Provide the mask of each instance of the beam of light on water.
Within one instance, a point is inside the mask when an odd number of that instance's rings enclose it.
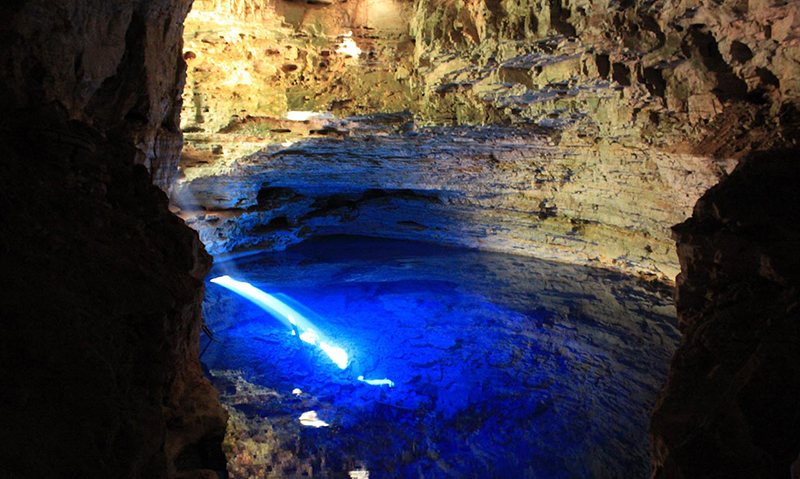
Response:
[[[348,361],[348,356],[346,352],[342,349],[335,346],[329,345],[322,341],[320,341],[319,346],[337,365],[341,369],[346,369]]]
[[[233,291],[250,300],[269,313],[279,319],[289,321],[289,316],[299,315],[287,305],[268,293],[266,293],[248,283],[235,280],[226,275],[209,280],[212,282]]]
[[[348,364],[348,354],[344,349],[331,345],[319,334],[311,328],[311,322],[301,314],[281,300],[270,294],[266,293],[246,282],[235,280],[228,275],[212,278],[211,282],[235,292],[248,299],[291,328],[293,333],[298,330],[300,339],[305,342],[319,347],[340,369],[345,369]]]
[[[367,384],[377,386],[382,386],[386,385],[392,388],[395,386],[394,382],[386,378],[382,379],[366,379],[362,376],[358,376],[358,380]]]
[[[317,341],[319,340],[319,336],[315,333],[310,330],[305,332],[300,335],[300,339],[305,342],[313,345],[317,345]]]

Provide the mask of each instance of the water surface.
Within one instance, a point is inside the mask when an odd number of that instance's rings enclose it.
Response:
[[[511,255],[401,241],[347,236],[310,239],[283,252],[266,253],[217,265],[209,278],[224,274],[249,283],[296,306],[330,342],[348,352],[348,366],[342,370],[320,350],[292,336],[292,329],[237,294],[209,282],[205,307],[206,321],[216,338],[202,356],[236,421],[229,460],[234,478],[258,473],[264,477],[348,477],[353,469],[368,469],[371,478],[400,477],[540,478],[545,479],[647,477],[649,472],[648,418],[678,339],[670,288],[603,270]],[[314,428],[300,425],[300,414],[313,410],[329,427]],[[390,380],[395,386],[364,384],[357,378]]]

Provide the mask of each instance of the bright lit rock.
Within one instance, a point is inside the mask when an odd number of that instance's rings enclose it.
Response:
[[[259,17],[237,16],[200,1],[187,22],[187,50],[192,52],[185,101],[184,127],[191,130],[182,168],[184,179],[175,186],[173,201],[184,209],[181,215],[200,232],[209,250],[216,254],[246,247],[280,248],[310,234],[326,231],[424,239],[588,263],[673,279],[679,268],[668,228],[686,218],[700,195],[733,168],[735,158],[789,137],[791,123],[776,119],[774,111],[797,111],[799,101],[791,92],[800,77],[800,47],[788,41],[785,49],[755,33],[775,22],[780,39],[792,38],[791,9],[783,5],[744,12],[735,4],[625,9],[612,2],[572,2],[568,5],[537,0],[509,1],[491,8],[458,0],[447,5],[424,1],[414,4],[375,2],[304,7],[282,3],[260,10]],[[281,120],[286,111],[331,112],[338,117],[358,113],[408,110],[412,116],[399,130],[418,130],[422,125],[499,124],[520,128],[521,133],[500,133],[502,146],[490,130],[481,138],[432,130],[433,141],[417,134],[370,138],[387,130],[381,125],[308,114]],[[336,207],[323,213],[309,206],[335,195],[353,202],[370,189],[423,191],[437,199],[434,217],[419,221],[420,212],[393,207],[370,218],[368,205],[359,202],[359,219]],[[252,90],[221,91],[212,62],[236,64],[250,55],[254,71],[271,72],[253,80]],[[294,190],[293,199],[273,209],[258,205],[257,194],[266,185]],[[353,41],[363,52],[355,58],[335,53],[343,41]],[[384,156],[372,165],[374,155],[364,153],[370,140]],[[330,137],[330,142],[299,143],[304,137]],[[303,35],[282,29],[285,22],[292,23]],[[348,144],[346,138],[362,134],[366,137]],[[311,192],[303,180],[321,186]],[[201,217],[192,210],[199,205],[205,210]],[[432,160],[430,175],[423,167]],[[316,71],[323,62],[327,73]]]
[[[184,210],[181,215],[197,230],[211,253],[218,254],[244,247],[280,248],[313,234],[341,233],[424,240],[550,258],[674,278],[678,265],[669,228],[689,215],[696,198],[717,181],[725,162],[713,167],[703,158],[614,145],[600,147],[559,140],[554,131],[531,131],[496,127],[449,129],[419,129],[406,133],[401,126],[377,137],[355,129],[351,138],[306,140],[285,149],[272,147],[240,161],[225,175],[202,177],[176,186],[174,199]],[[194,212],[201,208],[220,213]]]
[[[305,426],[317,428],[323,427],[327,427],[330,425],[320,419],[315,411],[309,411],[300,415],[299,420],[302,425]]]

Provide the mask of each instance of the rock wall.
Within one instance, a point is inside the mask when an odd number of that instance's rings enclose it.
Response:
[[[498,126],[453,128],[433,127],[403,132],[402,126],[379,135],[359,133],[356,128],[348,138],[303,140],[288,147],[275,146],[238,161],[226,172],[213,175],[206,173],[175,185],[173,201],[213,255],[250,247],[277,249],[310,236],[321,234],[356,234],[454,244],[610,268],[672,280],[679,270],[668,228],[687,216],[696,198],[717,181],[719,170],[704,159],[694,156],[612,147],[594,150],[567,144],[540,132]],[[200,167],[183,169],[189,174]]]
[[[800,166],[797,161],[800,150],[762,154],[748,159],[721,184],[711,189],[698,203],[691,218],[675,228],[682,271],[678,278],[677,305],[682,336],[681,345],[672,362],[669,377],[652,419],[654,478],[702,478],[709,477],[756,478],[796,477],[800,472],[800,405],[797,400],[800,392],[800,260],[797,253],[800,243],[800,229],[795,218],[800,199]]]
[[[795,10],[783,2],[610,2],[521,0],[508,2],[423,1],[390,3],[396,10],[394,22],[376,21],[374,2],[291,4],[282,2],[237,13],[225,9],[225,2],[204,2],[187,30],[191,90],[186,91],[185,127],[191,131],[173,198],[184,208],[183,217],[197,219],[199,214],[182,197],[188,190],[195,198],[216,196],[224,200],[199,203],[213,222],[192,221],[213,253],[259,243],[266,248],[287,242],[285,231],[271,232],[261,223],[282,216],[251,212],[260,185],[250,182],[248,200],[235,205],[223,199],[241,194],[243,165],[260,164],[274,172],[286,167],[284,154],[272,155],[277,144],[313,157],[312,145],[342,143],[336,150],[344,151],[352,131],[322,117],[303,122],[277,119],[290,109],[331,110],[336,116],[407,109],[414,115],[414,127],[496,123],[520,129],[531,143],[515,152],[515,198],[482,203],[478,229],[443,235],[462,244],[584,262],[672,279],[678,270],[668,228],[687,217],[698,196],[731,170],[734,161],[752,150],[797,143],[800,42]],[[363,184],[357,176],[330,194],[358,194],[370,189],[395,189],[394,175],[413,163],[399,159],[384,166],[385,180]],[[434,162],[442,172],[475,161],[475,147],[451,141],[464,148]],[[337,33],[353,27],[353,40],[364,49],[357,58],[344,58],[334,49]],[[366,215],[348,225],[366,233],[403,237],[408,232],[382,221],[371,228]],[[324,181],[327,166],[302,169],[309,184]],[[425,185],[408,181],[406,187],[438,196],[441,182]],[[504,182],[485,164],[473,173],[496,185]],[[443,236],[430,229],[413,233],[418,239],[438,241]],[[323,143],[294,144],[307,136],[333,138]],[[440,216],[464,216],[445,201]],[[258,178],[279,187],[285,178],[274,174]],[[219,195],[219,186],[234,184],[234,192]],[[290,221],[293,228],[310,232],[303,221]],[[546,153],[536,146],[544,142],[554,148]],[[570,181],[542,181],[548,175]],[[490,151],[493,139],[477,149]]]
[[[185,167],[197,164],[224,167],[271,144],[282,143],[322,132],[325,127],[317,121],[294,122],[285,118],[288,112],[327,112],[339,116],[411,110],[417,96],[410,83],[414,45],[408,29],[413,3],[405,0],[358,0],[345,2],[316,0],[306,2],[241,0],[197,0],[185,22],[185,56],[188,66],[181,123],[187,141],[182,163]]]
[[[414,56],[407,82],[415,94],[407,103],[416,123],[397,135],[380,138],[343,131],[335,124],[280,124],[273,120],[250,118],[236,124],[233,130],[200,135],[182,164],[184,177],[175,197],[184,207],[183,215],[217,252],[255,245],[277,247],[316,232],[387,232],[402,237],[526,249],[541,255],[558,251],[566,259],[608,258],[605,264],[616,268],[630,260],[631,269],[669,276],[677,271],[667,229],[689,215],[690,207],[708,186],[729,174],[733,160],[752,158],[696,205],[693,218],[676,230],[682,273],[678,280],[678,306],[684,338],[652,423],[655,477],[786,477],[798,451],[795,397],[798,383],[796,366],[797,233],[787,213],[798,204],[794,189],[800,115],[800,13],[795,2],[742,0],[623,1],[555,0],[418,0],[409,15]],[[500,124],[531,132],[512,154],[483,154],[498,144],[441,135],[442,129],[421,130],[420,126]],[[377,163],[369,154],[342,154],[343,142],[375,144],[395,152]],[[413,144],[428,133],[438,141],[420,141],[425,159],[406,154],[395,143]],[[340,99],[335,92],[313,108],[332,109]],[[300,136],[334,137],[291,144]],[[795,148],[774,157],[755,152]],[[244,154],[233,139],[253,142]],[[446,171],[454,171],[460,179],[448,184]],[[455,145],[453,150],[433,146],[439,141]],[[516,176],[500,170],[514,165]]]
[[[752,151],[797,145],[800,32],[797,7],[792,2],[724,0],[566,2],[554,0],[400,2],[370,18],[374,1],[335,6],[320,0],[302,8],[287,2],[272,10],[282,27],[270,41],[252,35],[247,17],[267,14],[264,2],[201,2],[196,12],[233,12],[223,20],[233,38],[194,31],[199,47],[181,53],[182,23],[190,5],[182,1],[84,0],[59,4],[37,0],[15,0],[2,4],[0,98],[2,231],[0,247],[7,270],[2,287],[3,332],[0,336],[2,475],[14,477],[211,477],[224,466],[218,444],[224,430],[225,417],[196,360],[204,277],[210,262],[195,234],[168,212],[164,190],[174,182],[181,143],[179,119],[185,59],[193,63],[185,127],[216,135],[226,128],[255,138],[263,146],[261,126],[281,142],[287,132],[274,121],[247,118],[295,108],[326,108],[346,114],[407,108],[428,124],[499,123],[546,130],[542,137],[587,154],[602,171],[633,151],[643,155],[641,164],[624,163],[625,177],[647,178],[683,153],[721,159],[747,157]],[[684,337],[653,421],[655,476],[660,478],[712,476],[773,477],[787,474],[800,448],[797,438],[797,229],[791,215],[797,204],[796,152],[752,158],[698,203],[693,218],[676,230],[683,273],[679,279],[678,305]],[[679,181],[650,203],[681,197],[681,209],[726,167],[709,159],[699,180]],[[582,227],[566,201],[541,201],[524,212],[538,221]],[[356,65],[336,51],[342,25],[353,26],[368,55]],[[260,66],[256,76],[233,65],[204,92],[217,53]],[[197,137],[196,165],[218,160],[225,148],[212,137]],[[288,92],[284,98],[265,98],[255,89],[242,96],[249,81],[274,82]],[[654,227],[637,233],[633,246],[661,231],[681,213],[677,207]],[[350,209],[352,198],[328,198],[310,209],[332,212]],[[242,98],[232,103],[215,93],[216,85]],[[413,18],[410,30],[393,30],[397,19]],[[263,184],[243,195],[258,203]],[[323,127],[311,135],[337,136],[341,132]],[[366,200],[407,200],[391,193]],[[325,85],[309,97],[301,92],[316,84]],[[541,192],[532,173],[531,192]],[[610,225],[632,231],[634,224]],[[646,180],[633,187],[650,190]]]
[[[796,130],[800,65],[800,23],[796,6],[782,1],[589,1],[517,0],[508,2],[451,0],[446,2],[418,1],[412,29],[416,47],[416,83],[424,92],[419,111],[431,121],[469,122],[502,121],[562,126],[571,136],[598,141],[645,144],[674,151],[690,151],[711,157],[741,157],[749,151],[798,142]]]
[[[408,109],[414,96],[408,81],[413,65],[413,44],[407,28],[412,8],[411,2],[401,0],[336,2],[332,1],[295,2],[280,0],[273,2],[209,0],[199,0],[194,3],[185,25],[186,57],[189,68],[184,99],[183,127],[190,133],[201,132],[208,134],[231,132],[248,116],[282,117],[289,111],[333,111],[340,116],[379,112],[393,112]],[[271,132],[266,128],[258,133],[269,137]]]
[[[800,50],[800,11],[795,3],[775,1],[690,1],[620,2],[559,1],[455,2],[417,2],[414,28],[418,69],[415,77],[424,92],[420,114],[433,122],[482,122],[486,117],[499,121],[558,127],[574,144],[587,139],[596,144],[644,145],[662,151],[689,152],[712,160],[748,158],[746,163],[698,202],[692,218],[675,229],[682,272],[678,279],[677,304],[683,337],[652,422],[654,478],[759,477],[796,477],[800,472],[797,461],[800,444],[797,425],[798,361],[797,263],[798,231],[788,212],[797,209],[798,107],[798,73]]]
[[[212,477],[225,468],[220,444],[225,428],[225,414],[197,359],[204,277],[211,263],[195,233],[169,212],[166,195],[152,184],[168,185],[182,144],[178,122],[184,67],[181,57],[181,25],[189,2],[135,0],[54,2],[23,0],[2,3],[0,94],[0,149],[0,197],[3,203],[0,249],[5,270],[0,293],[4,331],[0,337],[0,405],[0,476],[19,478],[77,477],[120,478]]]

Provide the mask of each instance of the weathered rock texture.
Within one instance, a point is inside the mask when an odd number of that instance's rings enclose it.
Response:
[[[234,197],[242,191],[219,195],[220,186],[241,183],[242,165],[259,164],[274,173],[290,166],[268,146],[309,136],[351,136],[334,122],[290,122],[278,119],[287,109],[330,110],[339,115],[408,109],[417,125],[503,124],[534,132],[514,155],[514,200],[482,201],[477,229],[458,232],[459,243],[577,261],[598,261],[605,266],[672,278],[678,271],[668,228],[684,219],[701,193],[732,169],[732,161],[752,150],[797,142],[800,41],[795,8],[782,2],[611,2],[522,0],[509,2],[424,1],[391,3],[395,21],[381,20],[371,2],[254,5],[237,13],[225,3],[204,3],[194,16],[186,38],[192,46],[184,126],[193,132],[182,162],[184,180],[175,193],[188,189],[197,197]],[[239,209],[211,215],[213,221],[192,223],[213,253],[260,242],[266,247],[286,242],[282,231],[271,235],[264,223],[282,214],[254,216],[250,210],[261,185],[251,184],[247,202],[200,202],[206,210]],[[367,185],[359,175],[341,179],[327,194],[355,194],[373,188],[396,189],[395,175],[415,177],[420,161],[391,157],[370,167],[375,177]],[[433,160],[442,175],[475,161],[476,149],[453,138],[446,157]],[[336,36],[346,29],[354,29],[353,40],[365,50],[358,58],[344,58],[335,51]],[[404,237],[404,228],[388,227],[385,220],[370,226],[366,214],[350,223],[364,233]],[[316,169],[303,164],[305,182],[318,185],[346,155],[338,155]],[[470,173],[495,186],[504,184],[490,160]],[[301,146],[297,154],[314,157],[314,145],[345,152],[349,143],[332,141]],[[422,185],[409,180],[406,187],[439,196],[442,181]],[[437,241],[445,236],[430,228],[415,232],[417,238]],[[462,214],[446,201],[437,213],[444,217]],[[285,178],[274,174],[258,177],[276,188]],[[312,234],[302,221],[289,221],[295,228]],[[361,147],[356,144],[348,162],[357,162]],[[270,153],[238,161],[266,148]],[[488,155],[492,143],[475,147]],[[537,146],[544,142],[556,148],[547,152]]]
[[[0,476],[19,478],[80,477],[119,478],[217,477],[210,469],[225,470],[219,445],[226,425],[224,413],[197,360],[204,278],[211,262],[196,234],[168,211],[167,198],[152,182],[167,185],[181,146],[178,118],[184,66],[181,59],[181,23],[188,9],[188,2],[136,0],[52,2],[32,0],[2,4],[0,92],[2,161],[0,165],[0,195],[3,205],[0,244],[5,271],[0,294],[3,318],[0,339],[0,432]]]
[[[471,2],[457,1],[418,1],[412,30],[415,38],[417,68],[414,74],[424,92],[421,114],[434,121],[482,122],[495,119],[566,127],[568,134],[591,140],[643,143],[675,150],[689,150],[712,156],[733,157],[754,149],[797,141],[796,123],[800,101],[800,24],[797,6],[784,1],[647,1],[531,0]]]
[[[798,454],[797,398],[797,230],[787,213],[798,206],[792,162],[797,157],[800,98],[800,12],[795,2],[740,0],[625,1],[555,0],[420,0],[414,3],[408,35],[414,45],[413,65],[399,84],[412,86],[403,106],[414,114],[416,126],[380,139],[312,140],[280,150],[276,146],[242,160],[267,143],[292,141],[301,136],[348,136],[335,127],[284,125],[272,118],[282,113],[245,108],[227,129],[199,133],[185,158],[183,190],[195,198],[176,197],[208,211],[183,211],[217,251],[255,244],[276,247],[317,231],[373,233],[476,245],[505,245],[537,254],[558,249],[563,259],[607,258],[613,268],[630,261],[634,269],[670,275],[676,270],[668,245],[668,227],[688,214],[688,206],[736,160],[767,149],[795,148],[781,160],[757,156],[698,204],[693,219],[677,229],[682,274],[679,281],[678,308],[685,336],[652,424],[656,478],[725,477],[785,477]],[[499,154],[485,152],[509,141],[442,138],[440,130],[418,130],[419,125],[499,124],[539,132]],[[350,95],[346,90],[323,88],[319,102],[286,102],[311,109],[337,110]],[[364,90],[358,104],[377,106],[373,99],[384,92]],[[366,144],[395,151],[391,156],[373,157]],[[417,145],[425,154],[412,156],[396,145]],[[414,142],[427,131],[438,140]],[[234,146],[237,139],[250,142],[249,147]]]
[[[675,228],[682,271],[678,279],[677,302],[682,339],[680,348],[672,362],[668,383],[663,391],[652,420],[654,478],[762,478],[797,477],[798,467],[791,476],[790,465],[797,460],[800,449],[800,328],[800,230],[796,216],[800,198],[800,177],[799,150],[761,155],[742,163],[731,176],[708,192],[696,205],[692,218]]]
[[[213,452],[224,426],[223,414],[195,359],[202,282],[209,261],[196,237],[167,212],[166,200],[150,182],[166,188],[172,184],[181,139],[178,123],[184,57],[192,63],[185,127],[197,131],[184,173],[196,197],[211,196],[215,183],[201,191],[202,176],[234,165],[236,175],[254,165],[269,173],[270,162],[284,169],[241,194],[233,215],[268,229],[291,230],[293,217],[264,213],[263,205],[283,203],[292,168],[300,167],[298,155],[261,155],[237,163],[267,143],[305,135],[341,136],[348,133],[307,123],[297,133],[274,118],[286,109],[325,109],[343,114],[410,109],[420,124],[498,123],[543,131],[524,148],[555,145],[563,149],[552,156],[487,158],[482,146],[432,163],[456,170],[479,193],[484,179],[523,185],[486,196],[445,187],[441,175],[430,189],[413,155],[381,167],[386,171],[412,158],[415,184],[336,185],[340,192],[299,192],[299,201],[287,202],[311,228],[335,226],[362,205],[380,220],[387,206],[437,208],[446,229],[422,228],[419,219],[402,220],[405,230],[434,231],[445,241],[455,233],[447,224],[468,206],[481,231],[496,230],[495,243],[526,238],[505,233],[504,222],[518,206],[529,230],[549,222],[554,233],[533,238],[539,252],[553,238],[599,249],[576,251],[588,258],[607,256],[602,244],[633,253],[634,261],[666,274],[665,232],[706,185],[727,168],[722,160],[742,157],[755,150],[797,145],[800,68],[800,24],[795,2],[724,0],[644,1],[534,0],[469,2],[421,0],[414,3],[310,1],[305,5],[240,1],[198,4],[192,49],[181,54],[181,24],[189,6],[178,0],[83,0],[65,3],[15,0],[2,4],[0,96],[3,160],[0,172],[3,229],[0,246],[8,271],[2,290],[2,473],[14,477],[166,477],[214,466]],[[678,230],[683,271],[678,302],[685,336],[653,425],[657,477],[697,477],[714,473],[782,476],[797,455],[797,389],[796,230],[788,213],[798,202],[789,177],[792,153],[781,161],[756,157],[696,208],[695,219]],[[347,26],[364,52],[356,59],[336,52]],[[580,185],[603,185],[602,194],[578,205]],[[315,161],[322,178],[330,178],[330,163]],[[591,243],[596,231],[611,231],[615,236]],[[518,167],[527,172],[514,178],[500,166]],[[580,169],[584,183],[571,180],[571,165]],[[699,167],[680,177],[684,159]],[[642,211],[627,211],[631,202],[644,205]],[[446,207],[429,200],[431,189]],[[396,26],[411,17],[408,31]],[[230,147],[243,138],[253,144]]]
[[[345,2],[318,0],[300,3],[283,0],[273,2],[209,0],[197,0],[186,20],[185,36],[188,73],[184,101],[183,128],[213,134],[224,127],[253,115],[279,117],[291,110],[331,110],[340,115],[399,111],[409,108],[413,95],[408,81],[413,67],[413,45],[408,28],[412,7],[411,2],[400,0],[357,0]],[[346,48],[349,43],[361,49],[360,55]]]
[[[185,57],[188,68],[181,123],[187,142],[183,158],[184,164],[225,165],[270,145],[323,132],[324,126],[317,121],[306,123],[291,122],[284,119],[288,111],[331,111],[339,116],[379,112],[396,112],[410,109],[418,95],[411,87],[410,76],[413,69],[413,43],[408,26],[413,12],[411,2],[358,0],[346,2],[316,0],[307,2],[239,0],[199,0],[194,3],[185,25]],[[362,53],[351,50],[352,45],[358,47]]]
[[[182,208],[181,215],[198,230],[210,253],[218,254],[244,247],[278,248],[312,235],[338,233],[424,240],[589,264],[672,279],[679,270],[668,227],[687,216],[696,198],[717,181],[717,171],[703,159],[692,156],[619,148],[590,150],[561,143],[540,132],[498,127],[468,128],[430,128],[379,135],[357,133],[346,139],[311,139],[286,148],[273,147],[236,162],[224,175],[202,176],[176,185],[174,202]],[[185,168],[189,174],[200,168]]]

